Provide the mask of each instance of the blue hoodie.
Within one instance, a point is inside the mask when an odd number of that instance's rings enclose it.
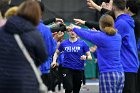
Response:
[[[121,41],[121,36],[118,34],[113,35],[115,36],[110,36],[103,32],[100,31],[96,32],[98,31],[93,31],[85,29],[81,29],[75,28],[72,30],[79,36],[90,42],[94,43],[98,47],[96,51],[97,51],[97,56],[99,69],[100,73],[105,72],[115,72],[115,71],[119,72],[123,72],[123,68],[121,63],[120,61],[120,57]]]
[[[38,29],[41,33],[43,37],[46,47],[47,50],[46,50],[48,54],[48,60],[46,60],[46,62],[40,66],[40,69],[42,73],[48,73],[50,69],[52,60],[52,57],[56,49],[57,42],[56,41],[55,39],[54,41],[50,28],[46,27],[43,23],[42,21],[41,21],[37,28],[38,28]]]
[[[118,32],[122,37],[121,55],[121,62],[123,65],[124,71],[127,72],[132,72],[136,73],[138,70],[139,64],[137,50],[135,37],[134,30],[134,22],[133,18],[132,18],[127,14],[123,14],[119,16],[118,16],[115,21],[115,27],[118,31]]]

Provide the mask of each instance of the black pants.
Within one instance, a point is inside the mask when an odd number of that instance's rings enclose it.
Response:
[[[136,93],[136,89],[137,77],[137,73],[125,72],[125,79],[124,86],[123,93]]]
[[[58,70],[59,77],[57,78],[59,78],[58,87],[59,92],[61,90],[62,78],[62,65],[59,65]]]
[[[86,81],[85,72],[83,69],[83,85],[86,85]]]
[[[137,87],[136,91],[138,92],[135,93],[140,93],[140,66],[137,74],[137,84],[136,89]]]
[[[52,91],[55,92],[55,88],[56,86],[59,82],[59,76],[57,68],[53,69],[52,70],[51,68],[50,73],[46,74],[42,74],[41,78],[42,78],[44,84],[47,86],[48,90],[48,91]],[[60,86],[61,88],[61,85]]]
[[[43,82],[47,87],[49,92],[51,89],[51,91],[55,91],[55,90],[52,86],[52,78],[50,73],[46,74],[42,74],[41,77],[43,81]]]
[[[63,68],[62,72],[63,86],[64,84],[65,93],[71,93],[73,90],[73,93],[79,93],[81,87],[83,76],[83,71],[81,70],[82,71],[78,70],[74,70],[67,68]]]

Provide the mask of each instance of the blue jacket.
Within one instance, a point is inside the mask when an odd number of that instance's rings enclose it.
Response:
[[[116,20],[115,21],[115,28],[119,31],[117,32],[121,35],[122,39],[121,54],[121,62],[123,65],[124,71],[127,72],[135,72],[135,74],[138,70],[139,64],[137,50],[135,37],[134,30],[134,22],[133,18],[132,18],[127,14],[123,14],[119,16],[118,16]]]
[[[97,52],[97,56],[99,68],[100,73],[105,72],[111,72],[115,71],[119,72],[123,72],[123,68],[121,63],[120,61],[120,57],[121,41],[121,36],[118,34],[113,35],[115,36],[110,36],[101,31],[97,32],[98,31],[93,31],[85,29],[81,29],[75,28],[72,30],[78,35],[86,40],[88,40],[90,42],[94,43],[98,47],[96,51]]]
[[[46,62],[40,66],[40,69],[42,73],[48,73],[50,69],[52,60],[52,57],[56,49],[57,41],[56,43],[56,39],[55,41],[54,39],[51,32],[50,28],[46,27],[43,23],[42,20],[38,26],[38,29],[41,33],[43,37],[46,47],[47,50],[46,50],[48,54],[48,60],[46,60]]]

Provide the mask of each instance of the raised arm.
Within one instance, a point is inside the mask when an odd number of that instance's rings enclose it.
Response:
[[[97,11],[101,11],[102,7],[98,5],[94,2],[91,0],[87,0],[87,5],[90,7],[88,8],[99,10]]]
[[[93,22],[89,21],[85,21],[80,19],[74,19],[75,23],[79,25],[84,25],[91,29],[94,28],[98,29],[99,31],[99,23],[97,22],[91,21]]]

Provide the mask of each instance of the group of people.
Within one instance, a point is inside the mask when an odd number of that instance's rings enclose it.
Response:
[[[50,84],[54,81],[50,76],[51,69],[55,68],[58,64],[58,60],[61,68],[60,78],[62,78],[62,82],[66,93],[79,93],[83,79],[84,63],[85,65],[86,60],[92,60],[92,57],[90,51],[91,50],[84,40],[80,39],[80,37],[94,44],[96,48],[97,57],[99,70],[99,93],[140,93],[140,91],[138,87],[140,83],[139,58],[139,54],[140,50],[138,46],[140,46],[140,35],[139,24],[140,26],[139,15],[140,1],[130,0],[111,0],[108,2],[103,2],[101,6],[98,5],[91,0],[87,0],[87,5],[92,9],[97,9],[102,15],[100,18],[98,23],[85,21],[80,19],[74,19],[76,24],[81,24],[86,25],[89,29],[82,28],[78,26],[72,24],[64,29],[69,34],[69,38],[63,41],[64,32],[61,31],[52,33],[51,28],[45,26],[54,22],[63,24],[65,22],[61,19],[55,18],[43,21],[42,16],[45,9],[43,4],[39,1],[33,0],[26,0],[19,6],[13,9],[17,12],[11,13],[5,13],[6,18],[4,23],[0,27],[0,87],[0,93],[40,93],[39,88],[39,84],[36,78],[35,74],[29,64],[26,58],[21,51],[14,37],[15,34],[19,34],[32,59],[33,59],[36,66],[41,72],[41,77],[43,82],[47,87],[48,91],[54,91],[54,87]]]

